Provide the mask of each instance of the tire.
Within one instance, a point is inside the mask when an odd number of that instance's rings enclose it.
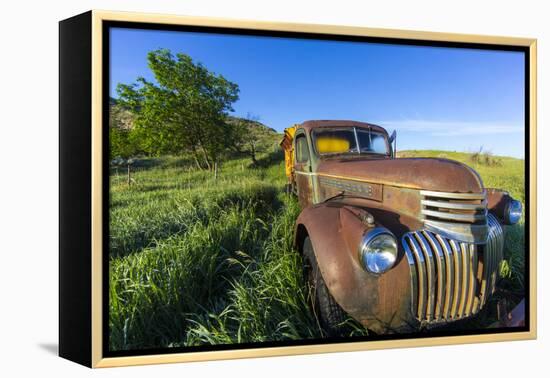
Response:
[[[332,337],[337,336],[341,336],[341,325],[346,319],[345,313],[335,300],[330,293],[320,272],[310,238],[306,237],[303,244],[304,268],[304,273],[308,289],[308,300],[311,305],[314,314],[319,324],[326,335]]]
[[[285,185],[285,193],[289,196],[296,196],[296,192],[294,184],[290,183]]]
[[[285,184],[285,194],[289,196],[292,195],[292,184]]]

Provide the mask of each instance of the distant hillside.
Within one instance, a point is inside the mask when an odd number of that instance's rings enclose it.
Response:
[[[228,116],[227,119],[229,124],[234,124],[238,122],[244,122],[251,126],[259,128],[262,131],[268,133],[278,134],[276,130],[260,122],[255,120],[251,120],[244,118],[232,116]]]
[[[399,151],[398,149],[397,157],[418,157],[447,158],[461,161],[472,160],[480,163],[482,162],[487,164],[484,165],[498,165],[499,163],[503,163],[507,161],[522,161],[524,160],[507,156],[494,155],[489,151],[482,150],[475,152],[462,152],[438,150],[407,150]]]
[[[110,116],[109,127],[118,127],[124,129],[132,129],[135,116],[129,109],[124,107],[114,98],[110,98]],[[232,116],[228,116],[227,119],[229,124],[235,124],[238,122],[245,122],[249,127],[258,128],[260,133],[271,134],[276,135],[278,131],[258,121],[245,119],[243,118]]]

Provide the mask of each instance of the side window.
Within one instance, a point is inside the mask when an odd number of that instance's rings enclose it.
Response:
[[[299,163],[305,163],[309,161],[309,152],[307,144],[307,140],[305,135],[302,134],[296,137],[296,162]]]

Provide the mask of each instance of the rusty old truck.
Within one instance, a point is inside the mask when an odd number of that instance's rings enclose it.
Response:
[[[443,158],[396,158],[395,132],[390,136],[384,128],[373,124],[353,121],[321,120],[305,122],[286,129],[281,145],[284,151],[289,190],[297,196],[302,210],[296,222],[295,246],[302,253],[311,301],[315,315],[328,335],[336,334],[347,314],[376,334],[411,332],[451,323],[474,316],[484,308],[494,291],[503,254],[505,227],[518,222],[522,215],[522,204],[503,190],[485,188],[479,174],[467,165]]]

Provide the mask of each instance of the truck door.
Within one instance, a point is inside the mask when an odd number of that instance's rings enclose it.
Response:
[[[295,138],[295,149],[294,147],[295,155],[295,167],[294,171],[299,201],[301,207],[304,208],[312,204],[313,200],[313,177],[310,153],[305,132],[297,132]]]

